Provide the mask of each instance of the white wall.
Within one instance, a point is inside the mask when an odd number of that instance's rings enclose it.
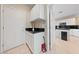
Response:
[[[76,25],[76,18],[74,17],[75,18],[71,18],[59,20],[55,20],[55,24],[58,25],[61,23],[67,22],[65,23],[68,25]]]
[[[30,27],[31,26],[29,22],[29,18],[30,12],[29,8],[25,5],[18,5],[14,4],[16,5],[3,5],[3,10],[4,10],[3,14],[4,24],[5,29],[4,30],[4,41],[3,39],[4,43],[3,41],[4,45],[4,51],[17,46],[25,42],[25,29],[26,27]]]
[[[37,21],[32,22],[32,27],[34,25],[35,28],[45,28],[46,26],[46,21],[41,20],[37,20]]]

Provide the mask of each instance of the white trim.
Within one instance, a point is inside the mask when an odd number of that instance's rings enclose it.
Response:
[[[2,45],[5,43],[3,43],[4,41],[4,37],[2,36],[4,36],[3,32],[4,34],[3,29],[4,24],[3,26],[4,23],[2,22],[4,22],[3,15],[3,5],[1,3],[1,53],[2,53],[4,49],[3,49]]]
[[[54,43],[55,37],[55,21],[53,9],[53,5],[54,4],[50,5],[50,29],[51,41],[51,50],[52,48]]]
[[[46,8],[47,6],[47,12],[46,10],[47,14],[47,46],[48,44],[47,48],[48,52],[49,50],[49,6],[47,4]]]
[[[0,29],[0,54],[1,52],[1,27]],[[1,4],[0,6],[0,28],[1,26]]]
[[[9,51],[11,51],[11,50],[16,48],[25,44],[25,42],[21,44],[9,49],[2,52],[4,54]]]

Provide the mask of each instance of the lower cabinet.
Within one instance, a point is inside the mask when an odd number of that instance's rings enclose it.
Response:
[[[27,31],[26,32],[26,42],[31,50],[32,52],[36,54],[41,53],[41,43],[42,45],[44,38],[43,40],[44,32],[34,33],[36,34],[31,33]]]

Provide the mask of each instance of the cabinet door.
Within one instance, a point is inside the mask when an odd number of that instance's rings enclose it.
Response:
[[[44,19],[45,15],[44,17],[44,5],[43,5],[38,4],[34,6],[31,11],[31,16],[30,20],[32,21],[40,19]]]
[[[43,20],[45,20],[45,5],[40,5],[40,13],[38,14],[40,14],[39,18]]]
[[[34,34],[31,33],[26,31],[26,42],[33,53],[34,43]]]
[[[40,32],[42,33],[38,33],[34,35],[34,53],[40,53],[41,51],[41,44],[45,43],[42,41],[44,41],[43,36],[44,36],[44,32]]]
[[[32,8],[31,13],[31,21],[36,20],[38,17],[39,19],[40,13],[39,15],[40,11],[40,5],[36,5]]]

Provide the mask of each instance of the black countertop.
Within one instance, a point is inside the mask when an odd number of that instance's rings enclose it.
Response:
[[[59,29],[66,30],[75,29],[79,29],[79,25],[67,25],[63,26],[57,26],[54,28]]]
[[[33,28],[25,28],[25,30],[33,34],[41,32],[44,32],[46,30],[43,28],[34,28],[34,32],[32,29]]]

